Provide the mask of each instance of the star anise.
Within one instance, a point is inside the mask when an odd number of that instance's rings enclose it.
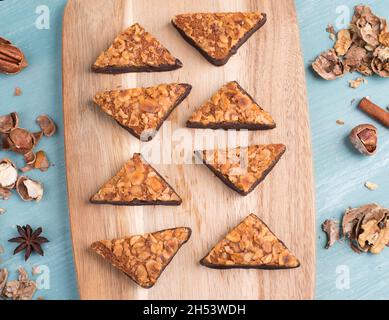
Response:
[[[40,237],[42,232],[42,228],[40,227],[34,231],[33,230],[30,225],[22,226],[17,226],[17,230],[20,236],[15,238],[10,239],[9,242],[16,243],[20,243],[18,247],[14,251],[14,255],[21,252],[21,251],[25,250],[25,261],[28,260],[32,252],[35,252],[42,256],[44,255],[41,245],[50,241],[46,237]]]

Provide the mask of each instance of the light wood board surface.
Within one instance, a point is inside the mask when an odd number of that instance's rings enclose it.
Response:
[[[310,299],[314,297],[315,277],[315,219],[311,145],[303,65],[294,2],[290,0],[278,1],[188,1],[70,0],[65,11],[63,30],[63,97],[69,208],[75,261],[81,299]],[[192,111],[213,94],[222,84],[235,79],[277,120],[277,130],[249,133],[250,143],[285,143],[288,149],[284,157],[261,185],[247,197],[242,197],[229,189],[201,165],[167,164],[154,165],[183,198],[183,205],[179,207],[119,207],[91,205],[88,201],[90,196],[126,162],[141,147],[138,141],[101,112],[91,102],[96,91],[130,87],[147,86],[168,82],[187,82],[193,85],[192,95],[169,117],[173,129],[183,128]],[[154,288],[146,290],[139,287],[88,249],[93,241],[158,230],[177,226],[192,227],[193,235],[165,271]],[[299,258],[302,265],[299,269],[278,271],[244,270],[212,270],[200,266],[198,262],[229,229],[250,213],[255,213],[266,222],[269,226]],[[183,40],[169,23],[173,15],[186,12],[249,11],[261,10],[268,15],[268,23],[245,44],[226,66],[219,68],[213,66]],[[120,75],[116,76],[93,74],[89,68],[101,51],[106,49],[119,32],[138,21],[184,63],[184,69],[166,73]],[[170,140],[164,137],[154,148],[165,150]],[[187,135],[194,135],[195,130],[185,129]]]

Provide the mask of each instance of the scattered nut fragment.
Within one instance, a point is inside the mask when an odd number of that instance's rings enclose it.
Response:
[[[343,76],[345,73],[345,69],[343,63],[336,54],[335,49],[331,49],[328,51],[323,53],[313,62],[312,67],[320,76],[326,80],[333,80]]]
[[[339,125],[344,125],[345,123],[343,120],[339,119],[335,122]]]
[[[44,190],[43,186],[40,182],[36,181],[24,176],[21,176],[17,181],[16,185],[16,189],[20,197],[25,201],[39,201],[42,199]]]
[[[368,83],[367,79],[366,79],[362,77],[359,77],[354,80],[350,80],[349,83],[350,88],[356,89],[358,88],[363,84],[364,84]]]
[[[377,190],[379,187],[379,185],[368,181],[365,183],[365,187],[370,190],[373,191]]]
[[[44,172],[48,170],[50,166],[50,164],[44,151],[41,150],[37,152],[35,161],[34,166],[35,169],[39,169],[40,171]]]
[[[322,225],[322,230],[326,233],[327,237],[327,243],[325,248],[328,249],[334,245],[340,238],[340,231],[339,229],[340,225],[339,221],[331,220],[326,220]]]
[[[26,272],[21,266],[18,270],[19,274],[18,280],[11,281],[7,283],[4,288],[3,295],[5,298],[9,298],[15,300],[31,300],[36,290],[36,285],[35,281],[29,280]]]
[[[14,96],[21,96],[22,92],[22,90],[18,87],[16,87],[14,92]]]
[[[14,112],[8,115],[0,116],[0,133],[4,134],[8,134],[9,133],[14,129],[18,127],[19,123],[19,118],[18,113]]]
[[[344,30],[340,30],[337,35],[337,40],[334,47],[336,52],[338,56],[342,56],[346,54],[351,46],[352,42],[351,35],[350,31],[347,29],[342,29]]]
[[[329,36],[331,40],[335,41],[336,39],[336,32],[332,24],[328,24],[327,29],[326,27],[326,32],[329,33]]]
[[[6,213],[6,209],[2,208],[0,208],[0,215],[1,215]],[[5,200],[9,200],[7,199],[2,199]]]
[[[378,131],[376,127],[372,125],[368,124],[363,124],[354,128],[351,132],[349,137],[352,144],[359,152],[365,155],[372,156],[377,152],[378,136]]]
[[[18,174],[16,166],[8,159],[4,159],[0,161],[0,187],[6,189],[13,189],[15,185],[18,178]]]
[[[12,191],[8,189],[0,187],[0,199],[3,200],[9,200],[12,195]]]
[[[56,127],[55,123],[49,116],[45,115],[40,115],[36,120],[42,131],[45,136],[50,137],[54,135],[56,131]]]

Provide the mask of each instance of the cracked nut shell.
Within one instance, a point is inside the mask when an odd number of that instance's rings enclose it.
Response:
[[[16,167],[14,163],[8,159],[4,159],[0,161],[0,187],[6,189],[12,189],[14,188],[18,178],[18,172]]]
[[[39,201],[42,199],[44,190],[43,186],[40,182],[36,181],[24,176],[20,176],[16,184],[16,190],[19,195],[21,199],[27,202],[35,200],[35,201]]]
[[[368,124],[363,124],[354,128],[351,132],[349,137],[352,145],[361,153],[365,155],[371,156],[376,154],[377,150],[378,140],[378,131],[376,127],[372,125]]]

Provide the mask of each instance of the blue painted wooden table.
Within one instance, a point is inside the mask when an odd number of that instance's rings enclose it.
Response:
[[[389,131],[356,109],[356,101],[365,96],[369,96],[381,106],[389,105],[389,80],[372,77],[366,85],[355,90],[348,88],[348,80],[356,78],[356,74],[329,83],[316,77],[309,68],[310,62],[321,52],[333,45],[325,31],[327,23],[333,23],[336,28],[346,28],[354,7],[360,0],[323,1],[315,0],[296,0],[297,5],[306,72],[314,150],[317,214],[317,282],[316,299],[389,299],[389,248],[378,256],[354,254],[346,243],[339,243],[329,250],[324,250],[325,236],[321,231],[320,225],[327,218],[340,218],[345,208],[373,202],[389,207]],[[69,230],[63,140],[61,88],[61,21],[66,0],[33,0],[27,1],[8,0],[0,2],[0,35],[10,39],[23,49],[31,66],[18,75],[12,76],[0,75],[0,106],[1,114],[17,111],[20,115],[22,127],[32,130],[38,130],[35,119],[38,115],[45,113],[53,117],[59,126],[56,137],[43,139],[39,148],[46,151],[50,160],[55,166],[45,173],[33,172],[27,174],[45,183],[45,198],[39,203],[23,203],[15,193],[11,200],[1,202],[0,206],[8,210],[0,218],[0,244],[6,250],[0,257],[0,267],[7,267],[11,272],[10,278],[17,277],[16,269],[23,265],[29,272],[35,266],[40,266],[41,274],[35,275],[41,288],[36,295],[49,299],[78,299]],[[12,256],[13,246],[6,241],[15,235],[17,225],[30,224],[34,227],[43,226],[45,235],[52,241],[45,246],[45,257],[34,256],[25,264],[22,255]],[[368,158],[356,154],[347,144],[347,135],[354,126],[366,122],[376,124],[379,129],[380,149],[376,157]],[[371,1],[363,1],[371,5],[379,15],[389,18],[388,1]],[[20,166],[24,163],[20,157],[1,151],[0,158],[9,157]],[[379,190],[371,191],[363,186],[367,180],[379,184]],[[24,93],[18,98],[13,95],[15,87],[20,87]],[[346,123],[343,127],[335,123],[339,118]]]

